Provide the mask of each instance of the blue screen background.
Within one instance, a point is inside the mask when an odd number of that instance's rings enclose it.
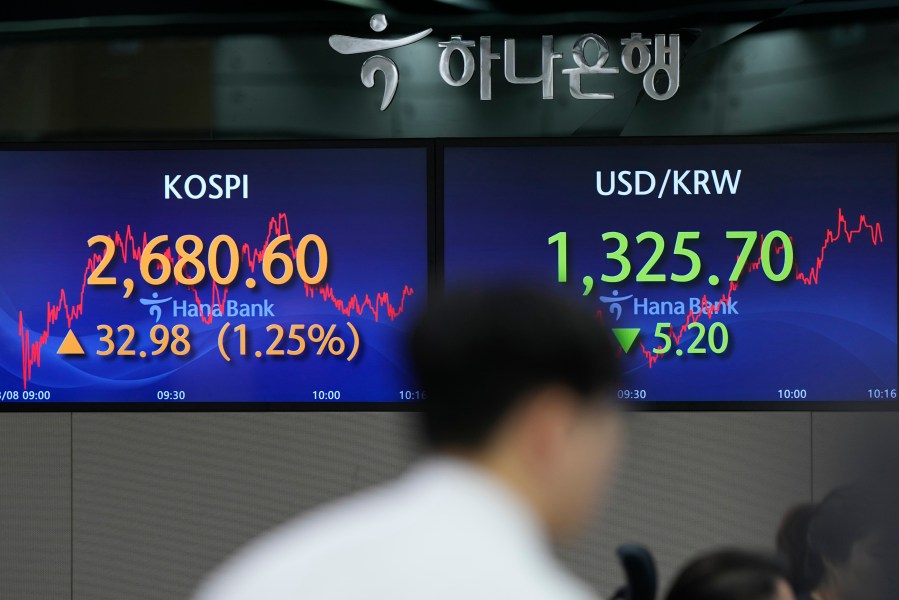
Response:
[[[137,331],[136,350],[154,350],[148,334],[155,321],[138,299],[158,295],[195,303],[193,292],[179,285],[154,288],[141,280],[138,261],[117,259],[104,274],[136,281],[135,293],[126,301],[121,284],[110,288],[86,286],[83,314],[71,324],[87,353],[85,357],[60,357],[55,352],[69,328],[63,315],[49,327],[49,338],[40,353],[40,364],[33,366],[27,390],[50,390],[52,402],[154,402],[159,391],[183,391],[187,402],[313,402],[315,391],[340,391],[340,402],[398,402],[400,392],[413,386],[403,355],[403,339],[416,311],[427,302],[427,157],[425,148],[321,149],[239,149],[142,151],[46,151],[0,152],[0,220],[2,224],[0,274],[0,390],[23,390],[23,347],[18,325],[20,312],[33,343],[47,327],[48,303],[56,305],[63,289],[71,305],[77,302],[89,256],[103,247],[89,249],[86,242],[92,235],[123,233],[129,225],[137,238],[169,234],[171,243],[182,234],[197,234],[207,246],[214,236],[228,233],[239,243],[262,249],[270,220],[285,212],[294,245],[307,233],[319,234],[328,246],[329,266],[325,281],[341,301],[380,297],[402,313],[391,319],[383,305],[376,321],[371,309],[346,316],[319,294],[309,298],[301,280],[278,288],[264,281],[259,266],[252,274],[244,263],[227,299],[250,303],[270,301],[276,318],[216,317],[210,326],[195,317],[174,316],[167,302],[160,323],[170,327],[181,322],[191,327],[192,352],[183,358],[168,353],[157,357],[100,357],[98,324],[132,324]],[[337,325],[337,333],[351,343],[347,320],[358,328],[363,344],[353,363],[327,354],[316,356],[314,343],[301,357],[253,357],[253,350],[266,348],[274,336],[264,330],[270,323]],[[248,174],[248,198],[164,200],[164,174]],[[232,361],[226,363],[217,350],[217,331],[226,320],[235,325],[246,322],[251,334],[248,357],[237,356],[237,339],[230,341]],[[209,284],[198,285],[198,296],[207,304],[212,298]],[[242,284],[250,274],[260,283],[252,290]],[[406,287],[414,291],[403,300]]]
[[[802,144],[650,145],[555,147],[446,147],[444,193],[445,227],[445,279],[449,285],[490,280],[523,279],[550,285],[578,296],[584,292],[583,277],[590,274],[596,283],[589,297],[609,326],[642,328],[637,347],[623,357],[629,388],[644,390],[648,401],[778,401],[778,389],[806,390],[806,400],[868,400],[868,388],[895,389],[897,384],[896,152],[894,144]],[[828,229],[836,233],[840,208],[851,230],[858,227],[861,214],[872,225],[879,222],[884,242],[875,244],[866,229],[847,243],[845,236],[827,246],[817,285],[805,285],[791,276],[783,283],[772,283],[758,270],[745,275],[732,295],[738,313],[699,318],[707,326],[719,320],[730,330],[729,348],[722,354],[676,356],[672,351],[651,366],[639,346],[649,350],[661,342],[652,337],[658,321],[685,325],[684,315],[635,315],[633,305],[625,301],[617,321],[599,297],[617,294],[652,301],[688,301],[692,297],[720,298],[727,285],[711,286],[707,278],[713,273],[726,283],[742,243],[725,237],[728,230],[784,231],[792,237],[798,271],[808,273],[815,265]],[[736,195],[672,195],[670,181],[665,196],[601,196],[596,189],[596,173],[617,170],[647,170],[655,174],[659,186],[667,169],[743,170]],[[651,244],[636,245],[634,237],[645,230],[660,232],[666,241],[665,253],[653,272],[686,273],[688,259],[670,255],[678,231],[700,231],[701,239],[688,245],[703,257],[700,276],[691,283],[635,283],[634,275],[650,256]],[[600,282],[600,275],[618,273],[618,264],[605,258],[616,246],[600,238],[607,231],[621,232],[630,238],[631,277],[617,285]],[[568,231],[569,272],[567,284],[556,283],[557,251],[546,239],[561,231]],[[677,347],[686,351],[696,333],[688,332]],[[750,260],[760,256],[757,245]]]

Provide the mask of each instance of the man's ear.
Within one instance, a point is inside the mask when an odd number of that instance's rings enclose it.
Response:
[[[562,386],[548,386],[532,393],[523,408],[519,423],[528,458],[540,471],[555,469],[558,455],[563,450],[574,423],[577,404],[572,391]]]

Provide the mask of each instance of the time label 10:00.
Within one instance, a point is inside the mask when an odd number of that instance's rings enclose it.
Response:
[[[152,238],[140,252],[140,270],[142,278],[151,285],[164,285],[173,277],[180,285],[191,286],[201,284],[208,274],[216,284],[226,286],[231,284],[237,279],[240,266],[241,254],[252,252],[246,244],[241,248],[233,238],[224,234],[215,237],[210,243],[204,261],[201,256],[204,249],[204,242],[197,235],[184,235],[177,238],[174,244],[174,256],[171,247],[160,252],[160,247],[169,241],[169,235],[160,235]],[[290,234],[283,234],[273,239],[266,245],[262,258],[262,276],[272,285],[282,285],[288,283],[296,273],[303,282],[314,286],[324,280],[328,267],[328,254],[326,244],[319,235],[309,234],[303,237],[296,248],[289,246],[287,252],[283,246],[291,240]],[[88,240],[88,246],[103,245],[105,250],[96,267],[89,275],[87,283],[91,285],[116,285],[116,278],[102,274],[111,264],[116,254],[116,243],[109,235],[95,235]],[[312,246],[317,250],[318,263],[314,273],[310,273],[307,263],[307,254]],[[227,270],[223,272],[220,256],[223,252],[229,256]]]
[[[768,279],[775,282],[785,281],[794,267],[794,253],[790,237],[782,231],[775,230],[763,235],[756,231],[726,231],[726,239],[742,240],[743,245],[728,279],[736,282],[743,272],[757,241],[761,238],[760,267]],[[689,243],[700,239],[700,231],[678,232],[671,254],[685,258],[689,263],[689,269],[682,273],[654,273],[653,269],[665,253],[665,239],[658,232],[646,231],[634,237],[637,245],[646,244],[653,246],[652,254],[635,276],[635,280],[640,283],[657,283],[669,280],[679,283],[695,281],[702,269],[702,262],[698,253],[687,247]],[[614,243],[618,247],[605,254],[607,258],[618,263],[620,268],[616,274],[602,274],[601,281],[608,283],[621,283],[631,275],[632,266],[627,254],[630,245],[628,237],[619,232],[607,232],[602,235],[602,241]],[[557,247],[557,279],[561,284],[568,281],[568,233],[563,231],[548,238],[548,245]],[[782,264],[778,270],[774,265],[774,254],[782,254]]]

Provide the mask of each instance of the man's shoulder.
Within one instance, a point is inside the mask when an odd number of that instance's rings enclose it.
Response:
[[[516,575],[508,574],[510,579],[521,585],[514,592],[514,597],[529,600],[536,600],[544,598],[556,598],[568,600],[601,600],[596,592],[585,582],[553,559],[546,561],[539,565],[534,565],[530,572],[527,576],[520,573]]]
[[[390,526],[390,515],[396,515],[400,506],[390,500],[395,483],[368,490],[330,503],[298,516],[264,533],[235,552],[207,577],[195,596],[195,600],[239,600],[261,597],[260,590],[265,590],[269,599],[282,598],[276,590],[296,587],[295,579],[309,579],[305,572],[311,565],[331,563],[329,556],[345,554],[342,550],[362,547],[362,539],[383,537]]]
[[[265,534],[237,553],[208,579],[195,600],[272,600],[332,598],[347,599],[386,597],[396,600],[411,598],[515,598],[519,600],[596,600],[587,587],[559,565],[550,554],[539,550],[506,521],[499,505],[488,511],[468,489],[420,475],[395,481],[335,502],[301,516]]]

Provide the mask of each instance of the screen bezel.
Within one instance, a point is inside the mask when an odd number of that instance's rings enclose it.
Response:
[[[52,151],[122,151],[243,150],[302,149],[306,150],[349,149],[382,149],[415,148],[424,150],[426,161],[426,250],[425,265],[428,284],[427,296],[433,294],[438,287],[435,277],[437,215],[435,211],[435,141],[431,139],[403,139],[391,140],[374,139],[370,140],[330,140],[198,141],[72,142],[0,143],[0,151],[31,152]],[[412,401],[405,402],[281,401],[188,401],[184,402],[164,401],[56,402],[50,401],[19,401],[15,402],[0,402],[0,412],[303,412],[381,412],[414,410]]]
[[[642,146],[662,145],[677,146],[706,145],[805,144],[868,144],[873,143],[892,144],[896,150],[897,205],[899,205],[899,135],[891,134],[830,134],[729,136],[652,136],[607,138],[585,137],[559,138],[447,138],[437,140],[436,211],[440,216],[436,233],[436,257],[438,289],[443,289],[445,283],[444,196],[445,188],[444,157],[447,148],[553,147]],[[880,400],[869,399],[840,401],[812,400],[770,400],[652,401],[621,401],[628,410],[638,412],[803,412],[878,412],[899,410],[899,398]],[[899,231],[899,210],[897,210],[897,231]],[[899,285],[897,285],[897,298],[899,298]]]

